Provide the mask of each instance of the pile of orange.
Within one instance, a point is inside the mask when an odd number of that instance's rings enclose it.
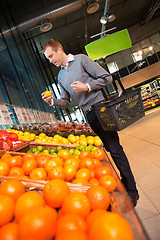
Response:
[[[79,240],[117,240],[121,239],[126,240],[133,240],[133,233],[131,227],[127,221],[120,215],[107,210],[110,204],[110,199],[108,191],[102,186],[91,186],[86,193],[78,192],[71,192],[66,182],[60,179],[49,180],[44,187],[43,192],[31,191],[25,192],[25,189],[22,183],[18,179],[4,181],[0,186],[0,239],[3,240],[7,239],[22,240],[72,240],[70,239]]]
[[[63,149],[58,152],[57,156],[52,156],[42,152],[36,155],[30,152],[29,152],[22,156],[13,156],[8,153],[6,153],[1,157],[0,162],[0,175],[20,178],[28,178],[34,180],[45,180],[61,179],[70,182],[80,184],[89,184],[96,185],[100,184],[106,187],[109,191],[113,191],[116,186],[116,180],[111,176],[112,172],[109,166],[103,166],[102,163],[105,154],[103,150],[98,148],[91,152],[88,150],[84,150],[80,152],[80,154],[72,156],[68,150]]]

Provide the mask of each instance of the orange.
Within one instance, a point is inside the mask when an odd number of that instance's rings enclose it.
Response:
[[[26,152],[28,153],[25,153],[23,157],[23,161],[25,161],[29,159],[35,159],[35,154],[31,152]]]
[[[81,159],[80,164],[80,168],[86,168],[90,170],[91,171],[95,169],[95,165],[93,160],[89,157],[83,157],[85,158]]]
[[[70,164],[68,164],[68,165],[64,167],[64,171],[66,175],[66,181],[70,181],[75,177],[77,170],[78,169],[74,166]]]
[[[22,182],[16,179],[10,179],[6,181],[3,181],[0,186],[0,193],[1,195],[5,195],[10,197],[14,200],[16,201],[25,191],[25,187],[24,187],[23,183],[20,183]]]
[[[101,179],[99,178],[105,175],[111,175],[111,170],[109,166],[100,166],[96,169],[95,170],[95,176],[97,179]]]
[[[84,150],[80,152],[79,158],[82,159],[86,157],[90,157],[91,158],[92,156],[91,152],[88,150]]]
[[[14,209],[15,205],[14,201],[11,197],[3,195],[0,195],[0,226],[4,225],[8,223],[12,220],[14,213]]]
[[[9,173],[9,164],[6,162],[2,162],[4,161],[0,162],[0,176],[7,176]]]
[[[117,184],[117,183],[114,177],[109,175],[106,175],[102,176],[99,180],[99,184],[107,189],[108,192],[111,192],[116,188]]]
[[[99,183],[98,179],[94,178],[92,178],[91,180],[90,178],[89,184],[94,185],[99,185]]]
[[[14,177],[17,177],[21,175],[24,175],[24,172],[22,168],[18,167],[12,167],[10,170],[9,175],[8,176],[12,177],[10,176]]]
[[[29,179],[29,177],[25,175],[18,175],[20,176],[16,176],[20,179],[20,178],[25,179]]]
[[[23,163],[23,158],[20,156],[11,156],[13,157],[9,158],[8,163],[10,167],[21,167]]]
[[[8,163],[9,159],[10,157],[11,159],[12,155],[8,153],[6,153],[1,157],[0,161],[3,161]]]
[[[71,156],[69,151],[64,149],[63,149],[58,152],[58,156],[64,160],[64,161],[69,158],[71,157],[69,156]]]
[[[85,220],[80,216],[76,214],[67,214],[62,216],[58,219],[56,227],[56,236],[58,236],[68,230],[80,230],[85,233],[86,233],[87,229],[87,225]]]
[[[109,195],[107,191],[104,187],[97,185],[98,186],[94,185],[96,186],[90,186],[92,187],[88,189],[86,193],[86,195],[88,198],[90,202],[91,208],[92,209],[107,209],[109,207],[110,201]]]
[[[15,208],[15,216],[17,221],[18,219],[18,222],[21,218],[23,216],[30,211],[34,210],[36,208],[45,206],[45,202],[42,196],[39,192],[35,191],[28,191],[30,192],[26,192],[19,197],[16,203]]]
[[[94,163],[95,165],[95,169],[102,165],[100,161],[100,160],[93,158]]]
[[[72,182],[73,184],[77,184],[84,185],[88,184],[88,181],[86,179],[82,178],[75,178],[77,179],[73,179]]]
[[[64,164],[64,167],[71,164],[72,165],[77,168],[76,169],[80,168],[79,167],[79,163],[80,163],[79,159],[77,159],[73,157],[72,157],[68,159],[67,159]]]
[[[37,167],[37,162],[34,158],[30,158],[28,157],[23,164],[22,167],[23,170],[25,175],[30,175],[31,171]]]
[[[57,160],[57,157],[54,158],[53,156],[53,158],[47,161],[44,166],[46,172],[48,173],[53,167],[57,166],[61,166],[62,165],[58,163],[61,162]]]
[[[45,95],[48,97],[49,97],[53,94],[52,93],[51,91],[45,91],[44,94]]]
[[[71,239],[76,240],[85,240],[89,239],[87,237],[82,231],[78,230],[73,230],[71,231],[69,230],[65,232],[57,237],[56,236],[56,240],[73,240]]]
[[[88,227],[89,230],[91,226],[95,221],[98,217],[100,217],[105,213],[106,215],[107,211],[103,209],[96,209],[92,211],[91,212],[88,216],[86,220]]]
[[[58,208],[61,207],[62,204],[66,195],[69,193],[69,188],[65,181],[64,181],[60,179],[53,179],[55,180],[48,181],[44,187],[43,190],[43,195],[45,200],[50,207]]]
[[[39,167],[44,167],[47,161],[51,159],[51,156],[47,155],[41,155],[38,157],[36,157],[37,165]]]
[[[24,240],[42,240],[44,239],[49,240],[53,239],[53,238],[55,234],[56,221],[57,217],[57,211],[54,209],[47,206],[43,207],[41,207],[34,209],[26,214],[22,217],[19,223],[19,226],[20,238]]]
[[[81,178],[88,180],[89,180],[91,175],[89,170],[86,168],[82,168],[78,170],[76,174],[76,178],[78,178],[83,179]]]
[[[70,192],[72,193],[67,194],[62,204],[62,212],[65,214],[69,214],[74,213],[79,215],[84,218],[86,218],[89,214],[91,209],[90,204],[90,203],[87,197],[84,193],[80,192]]]
[[[95,172],[94,171],[90,171],[90,179],[95,178]]]
[[[35,180],[47,180],[47,174],[44,168],[36,168],[32,170],[30,174],[30,179]]]
[[[104,150],[103,150],[99,148],[98,148],[94,150],[93,149],[92,156],[92,157],[96,159],[102,161],[100,160],[104,160],[103,159],[105,155],[105,154]]]
[[[0,239],[3,240],[18,240],[19,238],[18,224],[16,222],[13,222],[9,223],[5,225],[0,228]]]
[[[91,240],[117,240],[121,239],[126,240],[132,240],[134,239],[132,230],[128,222],[121,216],[116,213],[111,212],[107,212],[107,213],[102,214],[102,216],[98,217],[97,218],[93,223],[89,231],[89,235],[88,239]]]
[[[48,175],[49,180],[56,179],[60,179],[65,180],[66,176],[66,174],[63,167],[58,165],[58,166],[53,167],[49,170]]]

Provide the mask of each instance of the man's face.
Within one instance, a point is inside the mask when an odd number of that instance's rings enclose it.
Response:
[[[62,60],[63,60],[62,56],[62,52],[61,48],[57,48],[59,49],[56,51],[53,50],[52,47],[47,47],[44,53],[46,57],[50,62],[51,63],[52,63],[56,66],[58,67],[62,65]]]

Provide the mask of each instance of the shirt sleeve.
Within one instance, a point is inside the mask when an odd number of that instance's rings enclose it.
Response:
[[[83,54],[82,65],[86,73],[87,72],[92,78],[92,80],[89,84],[91,90],[98,90],[108,85],[112,82],[112,76],[103,68],[98,64],[89,58],[88,56],[84,55]]]
[[[58,99],[52,99],[51,102],[50,106],[54,106],[63,107],[65,108],[69,107],[70,103],[70,94],[65,90],[61,84],[59,84],[60,86],[60,97],[62,98]]]

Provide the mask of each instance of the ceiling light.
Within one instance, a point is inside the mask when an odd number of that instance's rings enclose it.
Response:
[[[40,31],[42,32],[46,32],[52,29],[52,25],[53,27],[52,23],[47,20],[43,20],[41,23]]]
[[[116,16],[113,14],[109,16],[102,16],[100,20],[100,21],[102,24],[106,24],[107,22],[111,22],[115,20]]]
[[[98,3],[94,0],[90,0],[87,4],[87,12],[90,14],[95,13],[99,8],[99,3]]]
[[[107,22],[107,17],[106,16],[102,16],[100,20],[100,21],[102,24],[106,24]]]
[[[151,45],[149,48],[150,52],[153,48]]]

